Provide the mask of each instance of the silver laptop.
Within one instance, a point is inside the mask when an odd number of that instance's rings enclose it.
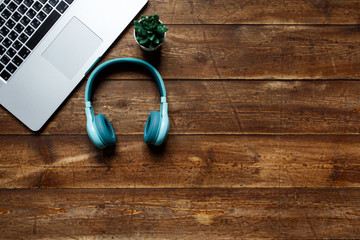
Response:
[[[146,0],[0,0],[0,103],[4,107],[33,131],[38,131],[46,122],[97,61],[116,39],[148,1]]]

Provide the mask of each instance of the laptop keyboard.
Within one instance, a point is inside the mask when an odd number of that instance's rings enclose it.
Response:
[[[4,81],[8,81],[41,40],[73,2],[75,0],[4,0],[0,5],[0,76]]]

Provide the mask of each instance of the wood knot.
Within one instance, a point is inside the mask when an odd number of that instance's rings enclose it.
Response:
[[[100,204],[98,207],[101,209],[105,209],[106,208],[105,204]]]
[[[213,209],[215,210],[193,210],[197,212],[193,215],[193,216],[195,220],[199,223],[203,225],[210,225],[214,222],[215,218],[217,218],[225,214],[227,212],[224,210],[219,210]]]
[[[10,214],[14,211],[11,210],[0,208],[0,215]]]
[[[333,182],[340,183],[340,182],[342,179],[342,171],[340,167],[336,165],[335,164],[332,174],[331,173],[330,178]]]
[[[197,59],[195,60],[201,63],[206,63],[207,59],[205,54],[200,52],[199,51],[196,55],[195,59]]]
[[[310,2],[312,2],[314,6],[320,9],[325,13],[327,14],[329,11],[329,1],[327,0],[313,0]]]

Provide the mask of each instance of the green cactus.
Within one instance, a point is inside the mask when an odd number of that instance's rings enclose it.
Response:
[[[159,15],[157,14],[153,14],[155,15],[150,15],[146,17],[142,15],[140,21],[134,21],[135,29],[135,35],[136,39],[139,43],[139,44],[152,50],[153,50],[160,44],[165,40],[165,33],[168,29],[168,27],[165,27],[164,24],[159,21]]]

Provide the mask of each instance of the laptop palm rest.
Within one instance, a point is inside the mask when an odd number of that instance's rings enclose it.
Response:
[[[86,62],[92,55],[101,44],[103,40],[100,38],[85,25],[77,18],[73,17],[65,27],[43,53],[42,56],[58,70],[65,75],[68,79],[72,79],[79,70]]]

